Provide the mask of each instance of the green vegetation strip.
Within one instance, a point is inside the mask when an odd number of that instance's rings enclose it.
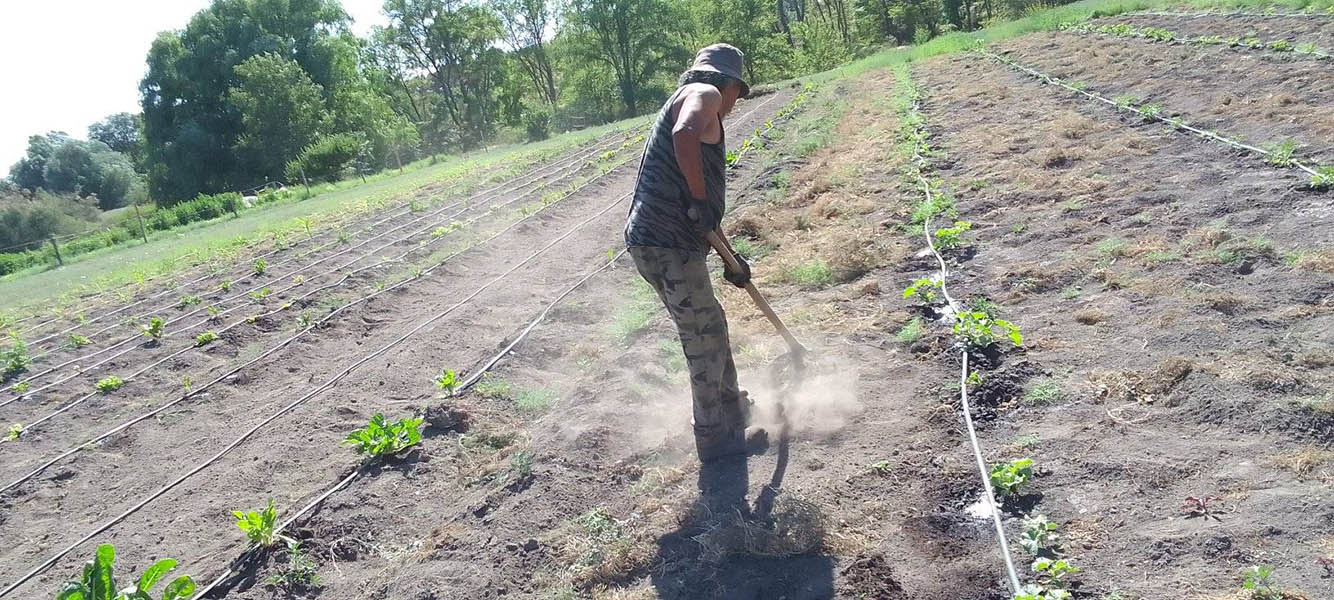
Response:
[[[1164,117],[1162,106],[1154,104],[1145,104],[1133,97],[1119,97],[1119,101],[1089,91],[1083,86],[1071,84],[1026,66],[1014,60],[980,47],[975,49],[979,54],[1026,74],[1044,83],[1060,87],[1077,94],[1113,107],[1118,110],[1135,114],[1148,121],[1158,121],[1169,125],[1175,129],[1191,132],[1197,136],[1222,143],[1234,148],[1258,155],[1274,166],[1296,168],[1309,175],[1308,187],[1318,190],[1334,189],[1334,165],[1324,165],[1308,164],[1292,156],[1293,146],[1281,144],[1272,149],[1263,149],[1220,134],[1195,127],[1176,117]]]
[[[1182,44],[1200,46],[1215,46],[1220,45],[1232,48],[1255,50],[1267,50],[1279,53],[1308,55],[1320,59],[1334,59],[1334,55],[1324,51],[1313,43],[1300,43],[1294,44],[1285,40],[1273,40],[1267,42],[1255,37],[1236,37],[1206,36],[1190,37],[1165,28],[1149,27],[1137,27],[1123,23],[1096,25],[1086,23],[1066,27],[1067,31],[1080,33],[1099,34],[1117,37],[1141,39],[1170,44]]]

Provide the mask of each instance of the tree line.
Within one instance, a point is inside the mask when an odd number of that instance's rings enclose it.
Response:
[[[669,94],[697,48],[719,41],[739,46],[747,55],[746,71],[753,86],[835,67],[882,46],[920,42],[946,31],[975,29],[991,19],[1017,15],[1033,7],[1036,0],[385,0],[382,10],[388,21],[363,38],[351,33],[351,19],[337,0],[215,0],[178,30],[159,33],[147,55],[140,114],[116,114],[90,127],[88,142],[57,132],[31,137],[27,155],[13,166],[0,194],[65,195],[109,209],[147,198],[164,208],[201,195],[253,189],[266,183],[338,178],[351,170],[366,174],[429,155],[470,150],[492,143],[542,139],[554,133],[650,112]],[[0,245],[7,239],[0,217]]]

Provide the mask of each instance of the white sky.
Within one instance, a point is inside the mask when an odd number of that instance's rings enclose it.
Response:
[[[83,139],[89,125],[115,112],[139,112],[138,84],[145,71],[145,57],[158,32],[183,28],[193,14],[210,4],[209,0],[0,0],[0,177],[7,176],[9,167],[24,155],[28,136],[58,129]],[[355,20],[353,31],[365,36],[373,25],[384,24],[380,0],[341,0],[345,9]]]

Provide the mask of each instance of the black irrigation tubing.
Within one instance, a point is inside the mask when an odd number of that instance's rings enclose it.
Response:
[[[1028,67],[1016,61],[979,47],[974,49],[978,53],[1026,74],[1042,82],[1058,86],[1085,97],[1105,104],[1117,109],[1135,114],[1147,119],[1158,121],[1179,129],[1189,131],[1200,137],[1222,143],[1234,148],[1255,154],[1268,159],[1275,159],[1275,154],[1267,150],[1209,131],[1192,126],[1181,120],[1167,118],[1143,113],[1133,106],[1124,106],[1099,94],[1067,84],[1062,80]],[[1319,171],[1292,157],[1289,161],[1291,167],[1303,171],[1313,178],[1320,177]]]
[[[1260,47],[1242,43],[1236,43],[1228,39],[1244,40],[1249,38],[1233,38],[1225,39],[1218,36],[1184,36],[1175,31],[1162,28],[1156,28],[1175,36],[1170,40],[1165,40],[1143,33],[1142,28],[1132,27],[1127,33],[1119,33],[1101,30],[1097,27],[1085,24],[1064,28],[1066,32],[1123,39],[1135,39],[1171,45],[1181,44],[1206,47],[1219,46],[1240,51],[1261,50],[1280,55],[1303,55],[1325,60],[1334,59],[1334,54],[1330,54],[1317,47],[1315,50],[1302,50],[1299,44],[1293,45],[1287,50],[1280,50],[1272,46],[1272,42],[1287,40],[1278,40],[1260,41]]]
[[[961,348],[960,400],[963,415],[972,450],[983,486],[983,492],[995,531],[1013,594],[1018,595],[1021,585],[1009,548],[999,510],[995,503],[994,492],[990,482],[989,471],[975,429],[968,397],[967,379],[969,367],[967,348]],[[923,231],[929,248],[938,263],[941,291],[951,309],[952,315],[960,314],[960,307],[949,293],[946,284],[948,267],[933,242],[930,230],[930,216],[923,221]],[[922,172],[932,167],[920,153],[920,143],[913,143],[913,159],[916,164],[915,172],[927,202],[932,200],[931,185]],[[917,93],[913,90],[911,110],[920,114]],[[905,78],[910,78],[910,74],[905,73]]]
[[[260,284],[236,294],[220,299],[209,306],[213,306],[243,297],[254,291],[262,289],[268,285],[279,282],[305,269],[330,259],[348,253],[366,243],[403,227],[400,226],[354,246],[311,263],[282,277],[278,277],[264,284]],[[138,335],[131,335],[108,346],[93,352],[67,360],[24,378],[18,383],[28,383],[57,370],[72,364],[79,364],[91,358],[112,350],[138,338]],[[429,230],[437,224],[433,223],[427,227],[380,246],[343,265],[312,276],[321,277],[334,273],[387,247],[399,243]],[[499,189],[498,187],[474,195],[444,207],[439,210],[408,222],[410,224],[432,216],[438,216],[440,212],[464,204],[466,208],[444,218],[448,221],[472,208],[470,204],[472,200],[489,195]],[[570,166],[576,161],[562,163],[552,167],[544,167],[539,174],[517,185],[522,188],[538,180],[551,176],[549,170],[556,170]],[[26,395],[30,395],[78,375],[77,373],[69,377],[26,392],[0,403],[0,408]],[[245,305],[237,305],[184,328],[188,329],[199,326],[211,321],[217,316],[228,313]],[[174,317],[164,323],[164,325],[171,325],[198,313],[204,309],[195,309],[189,312]],[[133,349],[131,347],[86,367],[90,368],[98,366]],[[607,145],[603,145],[578,157],[582,160],[594,155]],[[299,282],[278,290],[279,294],[305,283]],[[35,359],[50,354],[53,350],[31,357]],[[523,195],[531,194],[533,190],[527,190]],[[578,170],[562,175],[562,177],[572,174]],[[586,162],[579,169],[586,167]]]
[[[433,216],[479,197],[491,194],[513,184],[513,180],[529,178],[529,181],[519,185],[526,185],[537,178],[529,174],[523,174],[472,195],[468,198],[444,205],[398,226],[375,235],[335,254],[310,264],[303,268],[287,275],[296,273],[325,260],[351,251],[411,224]],[[118,308],[91,319],[87,319],[72,326],[35,340],[28,343],[35,345],[75,331],[89,323],[95,322],[156,298],[177,292],[183,287],[195,284],[219,276],[212,273],[208,273],[182,285],[169,288],[133,303]],[[391,214],[362,228],[358,233],[372,231],[381,224],[412,212],[410,208],[405,212],[398,212],[405,206],[411,206],[409,201],[389,210]],[[557,170],[578,162],[581,157],[590,156],[592,152],[585,150],[575,150],[569,154],[577,154],[574,160],[563,158],[552,162],[557,164],[539,168],[539,171]],[[312,254],[341,242],[334,240],[300,255],[267,266],[271,268],[300,260]],[[286,248],[278,248],[264,254],[247,259],[252,261],[273,256],[291,249],[290,245]],[[297,242],[297,244],[306,243],[333,234],[333,229]],[[119,324],[106,327],[89,334],[94,337],[114,328]],[[230,297],[235,298],[257,289],[261,289],[265,283]],[[200,308],[172,320],[175,321],[200,311]],[[276,277],[270,283],[280,281],[284,277]],[[32,358],[37,358],[55,350],[53,349]],[[138,318],[146,317],[149,313],[143,313]],[[249,266],[242,264],[243,268]]]
[[[361,272],[378,267],[384,264],[398,261],[407,255],[422,249],[425,246],[413,246],[397,256],[364,266],[347,273],[336,282],[314,289],[286,303],[278,308],[255,317],[268,317],[283,311],[296,302],[302,301],[317,293],[342,284]],[[100,391],[92,391],[23,426],[23,432],[27,433],[33,428],[64,413],[98,395]],[[180,355],[200,347],[196,345],[184,347],[155,361],[123,378],[122,381],[127,382]],[[628,159],[616,164],[613,169],[592,178],[567,192],[561,199],[569,196],[600,179],[628,161]],[[524,198],[528,194],[524,194],[507,201],[469,220],[464,224],[471,224],[490,214],[496,209],[508,206]],[[214,333],[224,333],[248,321],[248,319],[240,319]],[[452,254],[431,268],[435,268],[473,246]],[[239,305],[223,312],[229,312],[246,305]],[[61,380],[65,381],[82,373],[77,373]],[[134,348],[129,348],[119,354],[123,354]],[[6,402],[5,405],[18,398],[17,397]],[[7,488],[0,488],[0,492],[4,492]],[[508,230],[513,224],[501,232]],[[326,316],[320,323],[329,317]],[[493,237],[484,241],[490,241]]]
[[[631,195],[625,194],[616,198],[604,208],[538,249],[448,308],[431,316],[391,342],[355,361],[336,374],[327,381],[293,401],[247,430],[223,449],[88,533],[78,540],[51,556],[0,592],[1,599],[51,566],[86,542],[122,521],[216,462],[246,441],[261,429],[317,395],[333,387],[356,369],[393,349],[424,329],[453,312],[517,270],[543,254],[548,250],[602,216]]]

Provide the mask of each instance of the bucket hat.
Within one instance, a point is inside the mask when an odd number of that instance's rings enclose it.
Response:
[[[744,66],[744,54],[737,48],[728,44],[719,43],[705,47],[698,51],[690,70],[701,71],[711,71],[720,73],[738,81],[742,89],[740,97],[749,96],[750,88],[742,74]]]

